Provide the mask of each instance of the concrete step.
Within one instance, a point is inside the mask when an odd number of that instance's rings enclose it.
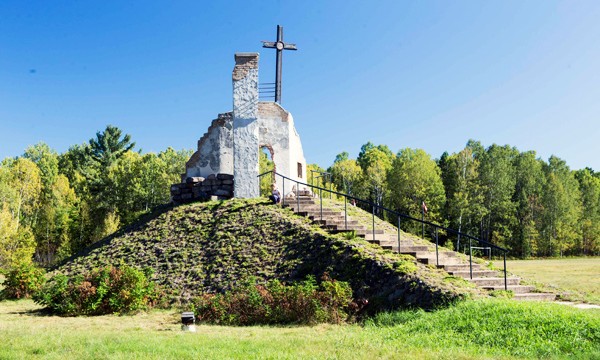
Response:
[[[335,217],[339,218],[344,219],[343,214],[343,212],[341,212],[323,209],[322,215],[319,209],[314,210],[308,209],[302,209],[299,211],[294,211],[299,215],[311,217],[317,219],[321,219],[321,215],[323,218],[330,217]]]
[[[333,225],[321,225],[322,228],[327,230],[328,231],[333,234],[348,232],[354,231],[357,234],[362,231],[366,231],[365,227],[363,226],[358,225],[352,226],[348,226],[348,228],[341,226],[340,227]]]
[[[470,266],[467,262],[467,264],[462,263],[464,264],[448,265],[442,267],[444,270],[448,272],[453,271],[470,271]],[[472,264],[474,272],[476,270],[480,270],[481,268],[482,267],[478,264],[474,263]]]
[[[448,258],[439,256],[439,264],[440,266],[451,265],[460,264],[461,260],[455,257]],[[435,253],[432,257],[418,258],[416,260],[422,263],[425,264],[437,265],[438,263],[436,260]]]
[[[556,296],[555,294],[547,293],[527,293],[523,294],[515,294],[513,298],[513,299],[521,301],[552,301],[556,300]]]
[[[364,235],[364,239],[368,241],[392,241],[396,243],[397,245],[397,236],[386,232],[383,233],[377,234],[376,233],[375,239],[373,239],[373,235],[372,233],[368,233]],[[405,243],[407,244],[411,244],[412,246],[412,242],[406,241],[401,241],[401,244]]]
[[[515,295],[518,294],[524,294],[531,293],[535,288],[534,286],[524,285],[508,285],[506,290],[512,290]],[[505,288],[503,284],[501,285],[487,286],[483,286],[482,288],[489,291],[496,290],[505,290]]]
[[[342,226],[346,224],[351,225],[363,225],[357,221],[344,221],[343,217],[341,218],[338,216],[325,216],[322,218],[319,216],[309,216],[309,219],[318,224],[331,224],[342,225]]]
[[[501,275],[498,271],[490,270],[473,270],[472,274],[474,278],[492,277],[496,277]],[[462,270],[458,271],[448,271],[449,274],[459,277],[465,278],[469,278],[471,277],[471,273],[469,270],[465,271]]]
[[[470,281],[481,287],[485,287],[504,286],[504,277],[482,277],[484,278],[479,278],[467,279]],[[520,281],[520,278],[514,277],[507,278],[507,285],[518,285]]]
[[[363,237],[367,235],[371,235],[372,237],[373,231],[374,230],[368,229],[364,229],[366,230],[357,231],[357,236],[359,236]],[[379,235],[385,234],[385,232],[384,230],[376,229],[374,233],[375,233],[376,237]]]
[[[430,248],[420,251],[402,251],[404,254],[411,255],[417,258],[436,257],[436,254],[435,249],[431,250]],[[457,258],[456,253],[451,251],[443,251],[439,250],[437,256],[441,258],[441,257],[450,258]]]
[[[401,253],[406,254],[418,253],[427,252],[431,252],[431,248],[425,245],[420,245],[402,246],[402,243],[401,246]],[[434,253],[435,249],[433,249]]]
[[[300,199],[300,201],[296,201],[295,199],[286,198],[284,203],[283,206],[297,206],[298,202],[300,205],[301,206],[309,204],[315,205],[316,204],[320,205],[320,202],[316,201],[313,199]]]

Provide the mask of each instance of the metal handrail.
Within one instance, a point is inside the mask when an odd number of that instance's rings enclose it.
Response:
[[[344,205],[345,227],[347,231],[347,209],[346,204],[348,199],[352,199],[358,202],[365,204],[372,208],[372,227],[373,240],[375,240],[375,208],[380,209],[396,216],[398,220],[398,252],[400,252],[401,240],[400,231],[401,219],[412,220],[433,227],[435,231],[436,255],[436,265],[439,266],[438,241],[438,230],[443,230],[449,233],[456,234],[459,238],[463,237],[469,239],[469,252],[470,278],[473,279],[472,252],[473,247],[472,240],[476,241],[480,244],[484,244],[491,248],[493,248],[503,252],[503,262],[504,284],[505,290],[508,290],[507,283],[506,256],[509,250],[498,246],[487,241],[453,229],[428,221],[415,218],[410,216],[374,203],[368,200],[361,199],[351,195],[305,183],[299,181],[278,173],[273,170],[270,170],[259,175],[258,178],[270,173],[283,178],[283,185],[282,204],[285,204],[285,181],[286,179],[295,183],[297,193],[299,190],[299,185],[303,185],[315,189],[319,190],[321,222],[323,218],[322,192],[323,190],[332,194],[344,197]],[[297,203],[297,213],[300,209],[299,196],[295,196]]]

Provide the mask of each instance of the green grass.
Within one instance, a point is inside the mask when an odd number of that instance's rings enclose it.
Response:
[[[299,358],[362,359],[385,358],[426,359],[585,358],[600,358],[600,310],[581,310],[550,303],[522,303],[505,300],[486,300],[465,302],[450,308],[434,312],[414,311],[382,314],[363,325],[322,325],[311,327],[229,327],[200,325],[196,333],[184,333],[179,330],[178,313],[167,311],[159,311],[131,316],[108,316],[65,318],[44,315],[36,311],[38,307],[30,301],[0,302],[0,359],[63,359],[67,358],[100,359],[231,358],[235,359],[260,358],[294,359]]]
[[[583,301],[591,303],[600,304],[600,258],[567,258],[565,259],[521,260],[517,260],[507,261],[507,270],[527,280],[539,283],[541,289],[549,289],[560,293],[563,298],[571,300]],[[496,266],[502,267],[501,263]]]

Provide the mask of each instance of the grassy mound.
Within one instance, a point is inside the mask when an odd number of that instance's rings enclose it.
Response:
[[[68,274],[77,274],[110,264],[124,263],[140,267],[154,268],[154,280],[160,284],[174,303],[187,303],[192,297],[208,292],[221,292],[234,288],[250,275],[262,281],[273,279],[288,281],[302,280],[310,275],[320,278],[326,271],[334,279],[350,282],[356,298],[366,298],[369,302],[367,309],[374,311],[404,307],[435,308],[476,294],[477,290],[465,280],[449,277],[443,272],[416,263],[413,258],[386,251],[357,238],[348,239],[341,235],[330,235],[304,218],[296,216],[289,210],[274,206],[264,199],[235,200],[189,204],[161,210],[135,225],[121,231],[59,266],[56,271]]]

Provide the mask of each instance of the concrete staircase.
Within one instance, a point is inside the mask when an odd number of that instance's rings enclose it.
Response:
[[[321,207],[319,200],[308,196],[299,196],[299,199],[286,197],[284,205],[299,215],[307,217],[331,233],[336,233],[354,231],[356,235],[363,238],[371,243],[379,245],[383,248],[413,256],[420,262],[424,264],[430,264],[446,271],[450,275],[461,277],[488,291],[499,290],[504,290],[504,277],[503,272],[482,268],[480,264],[472,263],[472,276],[469,262],[456,252],[440,247],[436,256],[435,246],[423,239],[407,240],[402,239],[400,243],[400,249],[398,249],[398,242],[397,233],[387,232],[383,229],[376,228],[375,232],[359,221],[348,217],[344,218],[344,212],[333,210],[325,206]],[[513,291],[515,300],[554,300],[556,295],[548,293],[533,293],[534,286],[520,285],[520,277],[507,277],[507,289]]]

